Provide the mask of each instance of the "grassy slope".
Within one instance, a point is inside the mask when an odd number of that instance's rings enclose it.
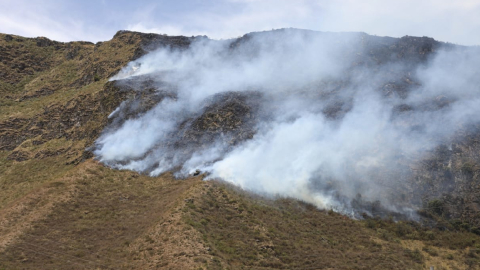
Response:
[[[24,211],[14,211],[7,214],[9,219],[23,219],[53,199],[55,203],[40,217],[31,222],[30,227],[24,229],[13,244],[8,246],[0,256],[0,260],[6,268],[55,269],[76,269],[85,264],[89,269],[98,267],[115,269],[135,267],[135,254],[128,250],[129,245],[142,235],[146,230],[165,218],[164,214],[177,204],[183,193],[199,180],[177,181],[169,175],[153,178],[126,171],[114,171],[90,160],[79,165],[61,177],[43,186],[40,193],[63,199],[49,198],[45,200],[43,195],[27,205]],[[17,229],[17,224],[13,223],[3,228],[5,234]]]
[[[377,220],[357,221],[329,211],[320,211],[311,206],[289,199],[268,200],[254,197],[223,184],[211,182],[205,185],[186,203],[184,221],[198,231],[211,250],[211,254],[219,259],[205,261],[206,268],[217,269],[225,267],[234,269],[267,268],[298,269],[423,269],[432,264],[438,269],[476,269],[478,261],[477,252],[479,237],[467,232],[451,232],[425,229],[414,223],[408,223]]]
[[[108,104],[102,104],[109,100],[105,93],[106,78],[127,63],[137,49],[140,38],[134,39],[132,44],[120,45],[125,43],[124,38],[132,38],[121,34],[114,40],[102,43],[98,46],[88,43],[75,42],[71,43],[54,43],[50,46],[39,47],[36,40],[14,36],[13,40],[6,41],[5,35],[0,35],[0,45],[6,49],[2,59],[3,77],[0,81],[0,137],[15,142],[6,145],[0,153],[0,184],[4,187],[0,191],[0,209],[17,198],[21,197],[45,182],[54,179],[73,166],[65,164],[73,162],[94,139],[90,136],[74,136],[83,133],[91,134],[95,130],[97,134],[106,120],[106,112],[99,110],[104,105],[109,111]],[[77,112],[81,115],[84,111],[89,114],[85,117],[77,116],[69,122],[67,118]],[[42,66],[37,71],[27,68],[36,65]],[[20,70],[14,67],[19,65],[28,67]],[[68,134],[77,140],[65,139]],[[27,160],[19,163],[13,160]],[[44,65],[36,63],[43,60]]]
[[[355,221],[332,212],[318,210],[300,202],[288,199],[270,200],[253,196],[219,182],[202,182],[200,176],[185,180],[174,180],[170,173],[152,179],[132,172],[111,170],[94,161],[83,156],[84,148],[90,144],[106,121],[106,116],[119,100],[111,86],[105,84],[108,77],[132,58],[141,42],[141,37],[131,33],[122,33],[111,41],[95,45],[86,43],[57,44],[39,48],[38,40],[17,37],[7,42],[4,35],[0,35],[0,45],[22,53],[4,56],[1,68],[6,71],[0,82],[0,136],[21,138],[12,148],[0,151],[0,269],[226,269],[424,269],[432,264],[438,269],[476,269],[478,262],[477,250],[480,238],[471,233],[430,230],[412,224],[377,220]],[[73,126],[63,115],[72,115],[79,111],[85,111],[88,116],[75,118]],[[25,64],[23,69],[12,68],[10,63]],[[67,131],[55,131],[63,125]],[[46,123],[42,129],[37,123]],[[31,132],[37,128],[42,132]],[[45,66],[37,67],[43,61]]]

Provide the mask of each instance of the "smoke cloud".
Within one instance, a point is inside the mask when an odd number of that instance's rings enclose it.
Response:
[[[455,47],[425,38],[379,38],[360,33],[326,33],[289,29],[247,34],[239,39],[219,41],[195,37],[188,49],[160,48],[129,64],[112,79],[120,88],[149,98],[127,100],[109,116],[111,123],[96,142],[94,153],[101,162],[114,168],[134,170],[154,176],[173,169],[180,178],[198,171],[207,173],[207,179],[222,179],[247,190],[269,196],[293,197],[313,204],[318,207],[355,215],[355,204],[362,200],[379,202],[391,212],[408,213],[416,207],[399,196],[408,191],[405,183],[411,173],[410,164],[441,144],[446,144],[458,130],[478,121],[480,110],[480,55],[477,48]],[[156,102],[147,106],[145,100]]]

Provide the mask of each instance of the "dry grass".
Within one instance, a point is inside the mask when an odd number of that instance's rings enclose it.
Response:
[[[14,203],[18,199],[46,183],[62,176],[73,167],[70,165],[65,165],[65,157],[61,156],[51,157],[43,159],[34,159],[22,162],[18,162],[7,159],[9,152],[2,151],[0,155],[0,209],[2,209],[10,204]]]
[[[196,181],[176,181],[169,175],[153,178],[126,171],[117,171],[106,168],[93,161],[88,161],[68,173],[65,177],[50,183],[53,193],[56,188],[66,189],[69,185],[71,194],[68,200],[58,202],[41,220],[35,221],[30,229],[25,231],[14,244],[10,244],[0,256],[0,265],[6,268],[49,269],[78,269],[78,267],[119,269],[130,268],[136,265],[136,251],[129,250],[128,246],[163,219],[168,212],[177,204],[181,194]]]
[[[411,259],[399,243],[394,242],[381,244],[374,240],[375,233],[365,228],[363,223],[329,211],[320,211],[312,206],[290,199],[280,199],[272,201],[252,196],[215,182],[211,182],[185,206],[185,222],[201,233],[205,242],[211,249],[210,254],[218,259],[204,263],[205,269],[262,269],[266,268],[285,269],[422,269],[422,262],[417,262]]]
[[[142,39],[134,33],[124,33],[113,39],[96,45],[89,43],[74,42],[66,43],[54,42],[54,45],[42,47],[37,46],[37,39],[32,39],[14,36],[13,40],[5,41],[5,35],[0,34],[0,48],[5,49],[3,57],[9,60],[8,64],[0,61],[0,69],[4,75],[0,77],[0,121],[12,118],[29,118],[42,112],[44,108],[56,104],[61,104],[82,94],[89,94],[101,91],[107,79],[117,72],[133,58]]]
[[[480,269],[480,256],[477,255],[477,250],[480,250],[480,236],[462,229],[456,230],[442,230],[429,228],[414,222],[395,222],[388,220],[370,219],[363,222],[365,226],[375,233],[380,241],[400,243],[405,248],[405,252],[414,260],[422,261],[426,267],[433,266],[437,269]]]

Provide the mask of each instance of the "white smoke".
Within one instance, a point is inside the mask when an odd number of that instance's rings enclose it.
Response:
[[[477,121],[480,110],[480,78],[478,68],[480,61],[478,50],[465,48],[440,50],[432,60],[419,63],[413,69],[410,62],[395,61],[394,56],[388,56],[383,63],[370,63],[364,34],[333,34],[291,30],[284,30],[252,34],[241,40],[217,41],[203,39],[195,42],[186,50],[159,49],[131,63],[110,80],[133,80],[148,75],[159,85],[174,85],[175,97],[166,97],[149,111],[124,121],[121,126],[107,129],[97,141],[95,154],[99,160],[112,167],[139,171],[157,175],[169,170],[176,170],[180,176],[199,170],[209,173],[208,179],[219,178],[253,192],[297,198],[314,204],[321,208],[332,208],[345,212],[351,211],[346,198],[352,199],[359,193],[370,201],[379,200],[391,210],[401,212],[406,205],[396,205],[389,199],[403,174],[394,180],[377,174],[400,166],[398,162],[414,159],[448,139],[460,128]],[[198,117],[216,94],[233,92],[248,95],[259,92],[260,110],[255,120],[255,136],[233,146],[221,138],[190,151],[173,147],[172,134],[188,119]],[[385,94],[384,87],[391,82],[408,84],[407,95]],[[331,117],[325,111],[335,104],[339,106],[339,116]],[[411,108],[402,113],[393,113],[400,106]],[[117,110],[110,117],[119,117]],[[394,42],[384,38],[383,43]]]

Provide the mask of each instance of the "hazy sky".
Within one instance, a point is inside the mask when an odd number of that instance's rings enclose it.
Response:
[[[95,41],[110,40],[117,30],[125,29],[146,32],[165,33],[171,35],[207,35],[212,38],[227,38],[236,37],[249,32],[289,27],[326,31],[360,31],[375,35],[399,37],[406,35],[419,36],[429,36],[438,40],[467,45],[480,45],[480,0],[302,0],[178,0],[174,1],[160,0],[84,0],[80,1],[54,0],[0,0],[0,32],[32,37],[37,36],[44,36],[61,41],[82,40]]]

